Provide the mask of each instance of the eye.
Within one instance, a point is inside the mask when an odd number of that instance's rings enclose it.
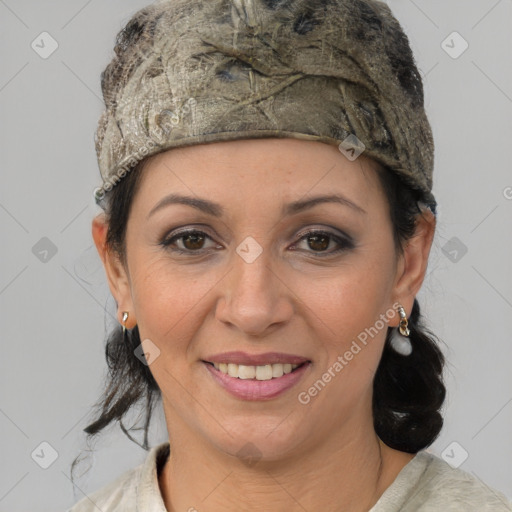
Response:
[[[321,257],[331,255],[354,248],[354,243],[348,236],[344,237],[339,236],[331,232],[323,230],[310,230],[301,234],[298,242],[291,247],[294,251],[302,241],[306,247],[306,252],[312,252]],[[212,238],[206,232],[196,229],[187,229],[174,234],[161,242],[162,246],[176,253],[190,255],[194,253],[200,254],[211,249],[219,249],[223,247],[214,243]],[[208,248],[207,241],[211,241],[212,245]],[[333,247],[334,245],[334,250],[328,250]]]
[[[344,238],[324,230],[310,230],[309,232],[303,233],[299,240],[299,242],[305,241],[305,246],[313,250],[306,252],[321,253],[325,253],[326,256],[331,255],[354,248],[354,242],[348,237]],[[327,251],[333,245],[338,247],[333,250]]]
[[[199,253],[209,248],[205,247],[205,242],[209,240],[213,241],[209,235],[202,231],[195,229],[190,229],[179,232],[168,238],[164,239],[161,243],[161,245],[175,252],[183,254]],[[218,245],[214,244],[212,248],[219,247]]]

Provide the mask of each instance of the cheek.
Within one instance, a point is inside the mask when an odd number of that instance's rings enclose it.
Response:
[[[302,302],[307,306],[301,314],[307,315],[317,346],[316,350],[319,357],[319,364],[314,376],[309,384],[314,386],[318,379],[325,377],[324,382],[332,382],[321,400],[331,401],[339,406],[348,405],[371,389],[374,375],[380,360],[389,322],[394,315],[391,305],[392,280],[391,275],[393,252],[381,252],[379,258],[368,252],[357,259],[353,264],[340,266],[335,272],[331,271],[320,279],[304,279],[296,283],[297,296],[303,297]],[[318,390],[323,387],[320,383]]]
[[[160,257],[152,262],[147,259],[134,264],[135,269],[132,290],[132,296],[137,315],[137,321],[141,337],[153,339],[161,349],[170,350],[177,350],[181,345],[181,340],[187,340],[187,331],[197,329],[197,318],[209,290],[213,288],[218,280],[208,273],[203,274],[199,277],[187,275],[186,270],[177,266],[172,266]]]
[[[310,318],[317,318],[319,325],[323,325],[327,340],[334,345],[342,344],[375,324],[381,314],[385,314],[390,305],[391,282],[389,274],[384,265],[364,265],[362,261],[358,264],[338,268],[323,279],[303,279],[294,285],[294,290],[307,308]],[[381,321],[376,327],[382,329]]]
[[[310,404],[317,408],[318,414],[324,415],[323,411],[330,411],[325,419],[326,427],[339,425],[353,413],[371,405],[374,376],[379,364],[390,317],[386,317],[386,295],[380,288],[383,284],[377,276],[366,275],[362,280],[356,279],[352,273],[350,277],[336,279],[336,287],[328,288],[329,292],[310,292],[316,299],[309,304],[316,314],[309,314],[312,334],[316,343],[315,353],[318,358],[314,372],[299,390],[298,399],[301,404]]]

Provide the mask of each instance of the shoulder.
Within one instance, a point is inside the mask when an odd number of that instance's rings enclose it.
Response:
[[[412,507],[407,502],[407,509],[423,510],[420,505],[422,502],[429,505],[425,510],[460,510],[481,512],[486,511],[512,511],[511,502],[500,492],[490,487],[477,477],[459,468],[454,468],[437,456],[426,452],[420,452],[420,456],[425,462],[425,470],[417,486],[417,495],[411,499]]]
[[[100,510],[104,512],[136,512],[142,505],[142,509],[165,510],[158,487],[158,470],[169,454],[169,443],[167,442],[151,448],[144,462],[138,466],[125,472],[113,481],[95,492],[86,496],[76,503],[68,512],[96,512]]]
[[[96,512],[100,510],[104,512],[121,511],[130,512],[135,509],[136,497],[136,490],[140,476],[142,465],[127,471],[113,481],[91,494],[84,497],[70,509],[66,512]]]
[[[385,492],[375,507],[375,512],[385,512],[393,510],[397,510],[396,505],[400,505],[400,510],[404,512],[436,512],[440,510],[446,511],[487,512],[512,512],[512,502],[502,493],[488,486],[477,477],[459,468],[454,468],[440,458],[430,453],[423,451],[417,454],[401,471],[391,486]]]

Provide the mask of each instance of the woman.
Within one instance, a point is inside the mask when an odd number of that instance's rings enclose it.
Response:
[[[92,231],[118,310],[119,327],[106,341],[110,379],[96,419],[85,431],[93,436],[113,422],[122,420],[134,404],[142,403],[147,413],[145,436],[157,398],[161,398],[170,441],[151,448],[145,463],[78,503],[71,511],[165,511],[296,510],[363,511],[512,510],[504,495],[423,450],[435,440],[442,426],[441,408],[446,393],[442,380],[443,357],[432,334],[422,325],[417,296],[424,278],[435,227],[436,202],[432,192],[433,141],[423,105],[423,87],[406,37],[387,6],[377,1],[345,0],[330,1],[214,0],[208,2],[161,1],[137,13],[118,36],[116,56],[101,77],[106,106],[97,132],[97,153],[103,184],[94,195],[106,212],[94,219]]]

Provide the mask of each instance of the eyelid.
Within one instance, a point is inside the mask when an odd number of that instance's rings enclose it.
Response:
[[[198,224],[186,224],[188,225],[179,226],[169,230],[166,230],[164,235],[159,238],[163,241],[168,240],[172,238],[182,236],[191,233],[199,232],[203,233],[209,237],[213,239],[214,238],[216,239],[221,238],[215,230],[210,227],[206,225]]]
[[[324,233],[330,236],[335,237],[342,239],[348,243],[354,243],[353,238],[345,232],[333,227],[321,226],[312,226],[314,227],[309,227],[302,230],[296,235],[299,240],[310,233],[317,233],[319,232]]]

